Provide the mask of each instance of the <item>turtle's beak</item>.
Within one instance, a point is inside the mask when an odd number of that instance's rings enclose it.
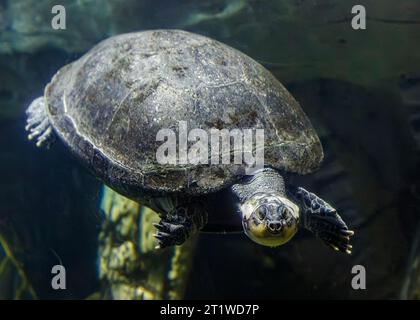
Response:
[[[289,241],[297,233],[299,222],[299,208],[289,200],[283,197],[271,194],[259,195],[248,200],[241,206],[243,216],[242,219],[244,231],[250,239],[257,243],[265,246],[274,247],[279,246]]]

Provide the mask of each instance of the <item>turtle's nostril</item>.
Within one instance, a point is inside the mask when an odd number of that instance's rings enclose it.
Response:
[[[270,222],[268,225],[268,226],[270,230],[270,231],[275,232],[280,230],[282,226],[282,223],[278,221],[274,222]]]

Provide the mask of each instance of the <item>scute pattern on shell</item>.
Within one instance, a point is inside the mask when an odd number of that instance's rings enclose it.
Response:
[[[188,121],[188,128],[221,128],[226,129],[265,128],[265,164],[282,170],[304,174],[317,168],[323,157],[322,148],[316,133],[299,105],[281,84],[262,66],[241,52],[209,38],[179,30],[154,30],[116,36],[103,41],[78,60],[62,68],[54,77],[46,89],[45,96],[52,124],[59,136],[87,167],[117,191],[132,198],[139,194],[184,193],[195,195],[216,191],[232,184],[242,177],[244,170],[243,165],[159,165],[156,160],[156,151],[161,142],[156,142],[156,133],[163,128],[172,128],[177,131],[179,121]]]

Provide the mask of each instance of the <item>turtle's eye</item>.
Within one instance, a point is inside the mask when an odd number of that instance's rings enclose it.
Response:
[[[260,220],[264,220],[266,216],[266,210],[265,206],[260,206],[257,210],[256,212],[258,217]]]
[[[284,206],[280,206],[277,208],[277,212],[279,216],[283,217],[285,216],[287,212],[287,208]]]

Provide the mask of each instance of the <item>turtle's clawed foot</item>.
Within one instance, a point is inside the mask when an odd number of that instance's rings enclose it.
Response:
[[[175,245],[182,245],[189,236],[189,233],[186,227],[181,224],[168,223],[163,221],[159,223],[154,225],[158,231],[155,235],[155,237],[158,241],[158,246],[156,247],[161,249],[167,247]]]
[[[173,214],[169,214],[162,218],[160,222],[154,225],[157,230],[155,237],[158,241],[158,246],[156,247],[160,249],[175,245],[180,245],[184,243],[189,237],[194,230],[193,222],[191,218],[185,215],[179,214],[175,211]]]
[[[325,226],[321,228],[317,235],[323,242],[333,249],[337,251],[343,252],[348,254],[352,254],[352,245],[350,245],[350,238],[354,235],[353,231],[346,229],[340,229],[333,225],[328,225],[330,226]]]
[[[350,240],[354,233],[353,231],[349,230],[346,224],[333,207],[323,200],[314,194],[309,192],[303,188],[299,187],[295,193],[294,196],[300,203],[302,210],[302,223],[305,228],[311,231],[327,245],[335,250],[349,254],[352,252],[352,247],[350,244]]]
[[[29,132],[28,137],[29,140],[36,140],[36,147],[44,147],[49,148],[53,144],[55,140],[55,136],[51,125],[49,121],[45,106],[44,97],[39,97],[32,102],[28,108],[26,112],[27,116],[27,122],[25,130]]]

